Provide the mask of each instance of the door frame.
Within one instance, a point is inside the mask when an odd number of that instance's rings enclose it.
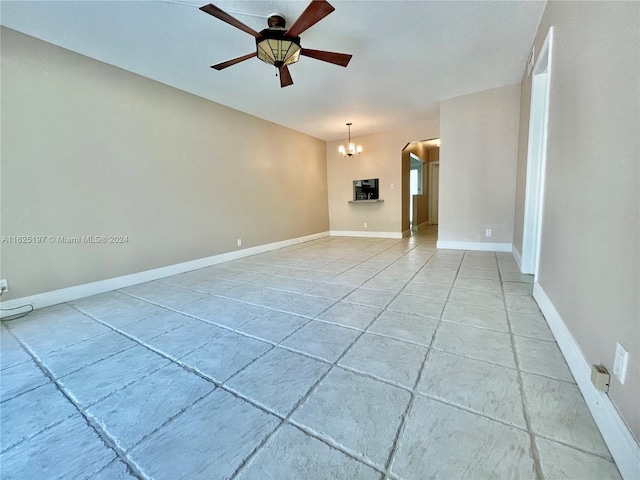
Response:
[[[428,223],[432,226],[434,217],[433,212],[434,205],[436,199],[433,179],[434,179],[433,170],[436,165],[439,170],[439,161],[435,161],[433,162],[429,162],[429,189],[428,196],[429,194],[428,205]],[[439,195],[439,187],[438,189],[438,197]]]
[[[551,26],[532,70],[532,87],[529,126],[529,131],[523,233],[523,238],[520,267],[522,273],[538,276],[538,271],[541,248],[542,221],[544,210],[544,194],[546,166],[550,83],[552,60],[553,30]]]

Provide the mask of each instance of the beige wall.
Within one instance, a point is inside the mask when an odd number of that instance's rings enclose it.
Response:
[[[352,137],[352,141],[363,146],[364,152],[359,156],[343,158],[337,152],[338,146],[345,143],[346,139],[327,143],[327,167],[330,227],[332,231],[355,231],[386,232],[399,234],[408,228],[408,203],[403,207],[403,197],[402,193],[403,183],[402,151],[408,142],[435,137],[439,135],[439,117],[436,113],[429,116],[421,123],[391,131],[357,137]],[[384,199],[384,203],[360,204],[349,204],[348,201],[353,199],[352,181],[366,178],[380,178],[380,198]],[[403,228],[403,210],[405,210],[407,226]],[[408,200],[408,167],[407,165],[406,194]],[[352,131],[358,131],[355,122]],[[362,226],[365,222],[369,225],[367,229]],[[391,189],[392,183],[395,188]]]
[[[516,165],[518,141],[518,121],[520,101],[520,85],[512,85],[446,100],[441,103],[441,145],[439,153],[442,159],[440,168],[439,211],[439,241],[470,242],[511,243],[513,231]],[[484,237],[486,228],[492,228],[492,237]]]
[[[3,28],[2,33],[2,164],[1,193],[2,235],[127,235],[129,243],[117,245],[63,244],[16,245],[3,243],[1,260],[2,278],[9,279],[10,299],[105,279],[237,250],[236,239],[243,238],[244,248],[326,231],[329,227],[326,170],[326,146],[324,142]]]
[[[602,363],[611,373],[616,342],[620,342],[631,354],[626,383],[622,385],[612,377],[609,395],[636,437],[640,438],[640,156],[639,44],[640,6],[638,2],[553,2],[548,3],[535,41],[536,51],[540,49],[550,26],[554,26],[554,38],[548,128],[548,142],[541,253],[538,281],[554,305],[590,363]],[[522,88],[523,104],[528,105],[530,94],[530,79],[525,79]],[[524,174],[518,174],[518,198],[524,199]],[[522,138],[520,149],[521,155],[527,151]],[[528,110],[524,110],[522,120],[528,122]],[[520,211],[516,222],[521,228],[522,220]],[[526,161],[520,160],[520,169],[526,168]]]

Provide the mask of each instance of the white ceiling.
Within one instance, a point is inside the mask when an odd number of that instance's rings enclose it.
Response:
[[[423,119],[428,113],[438,109],[442,99],[515,83],[520,80],[546,1],[329,1],[337,10],[300,35],[302,47],[354,54],[351,63],[345,68],[304,57],[289,68],[295,84],[281,89],[274,68],[254,58],[221,71],[211,70],[210,65],[250,53],[256,49],[253,37],[199,10],[208,0],[122,1],[0,1],[0,20],[2,25],[236,109],[328,141],[346,137],[346,122],[352,121],[352,136],[388,130]],[[257,31],[266,28],[266,18],[272,11],[283,12],[290,27],[306,7],[309,1],[271,0],[253,1],[213,0],[216,5]]]

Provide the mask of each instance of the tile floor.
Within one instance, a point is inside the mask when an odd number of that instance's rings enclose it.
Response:
[[[23,319],[3,323],[1,354],[1,478],[6,479],[190,479],[464,479],[616,479],[620,476],[543,318],[531,296],[531,278],[520,274],[510,254],[436,250],[433,230],[406,240],[327,238],[36,311]]]

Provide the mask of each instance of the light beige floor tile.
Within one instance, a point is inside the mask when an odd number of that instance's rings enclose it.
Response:
[[[337,285],[325,283],[313,288],[306,292],[307,295],[311,295],[336,300],[340,300],[351,292],[356,288],[354,287],[343,285]]]
[[[525,337],[515,336],[515,347],[518,354],[520,368],[524,371],[576,383],[560,350],[555,342]]]
[[[450,285],[442,285],[420,282],[414,279],[409,282],[402,291],[401,293],[406,294],[415,295],[433,298],[443,299],[447,298],[451,289]]]
[[[120,290],[123,292],[159,305],[171,308],[175,308],[198,300],[207,297],[206,293],[199,292],[174,286],[157,281],[154,281],[128,287]]]
[[[219,382],[224,382],[239,371],[272,348],[271,344],[234,333],[228,333],[193,351],[180,360],[184,363]]]
[[[465,269],[461,269],[458,275],[459,278],[484,279],[498,281],[501,279],[497,271],[491,270]]]
[[[387,307],[388,310],[393,311],[418,315],[435,318],[437,319],[441,316],[444,305],[444,300],[411,295],[399,294]]]
[[[334,304],[334,300],[327,299],[313,296],[302,295],[282,304],[277,309],[290,313],[310,318],[314,318]]]
[[[502,282],[515,282],[526,283],[533,284],[533,275],[528,275],[517,272],[508,273],[506,272],[502,274]]]
[[[395,436],[403,413],[406,409],[410,399],[410,393],[405,390],[335,367],[294,414],[292,419],[316,432],[328,437],[349,450],[363,456],[382,468],[388,459]],[[380,405],[380,399],[384,399],[384,404]]]
[[[198,273],[192,272],[186,273],[169,277],[159,280],[160,282],[179,286],[185,288],[204,293],[215,294],[223,292],[238,285],[238,283],[213,277]]]
[[[369,328],[368,332],[380,334],[398,339],[429,346],[438,321],[432,318],[398,312],[384,311],[374,322]]]
[[[384,308],[396,295],[394,292],[368,289],[363,287],[355,290],[344,298],[343,301],[377,308]]]
[[[371,480],[380,479],[381,475],[369,466],[359,462],[322,442],[304,433],[296,427],[289,425],[284,425],[240,474],[237,478],[243,480],[286,479],[331,480],[339,478],[365,480]]]
[[[523,313],[534,314],[541,314],[540,310],[535,300],[531,296],[521,295],[506,295],[505,298],[506,307],[509,312]]]
[[[572,480],[576,479],[585,480],[621,480],[621,477],[616,466],[613,462],[597,456],[588,454],[549,440],[540,437],[536,437],[536,443],[540,457],[542,471],[546,479],[561,480]]]
[[[336,324],[363,330],[368,327],[377,316],[381,313],[381,309],[366,306],[343,302],[337,303],[318,316],[318,319]]]
[[[608,450],[577,386],[567,382],[546,378],[523,372],[522,376],[527,406],[531,414],[531,425],[534,432],[545,436],[582,449],[603,455],[608,455]]]
[[[255,305],[251,305],[232,299],[210,296],[206,298],[177,308],[178,310],[185,313],[207,321],[231,328],[236,328],[241,325],[270,311],[263,307]]]
[[[237,331],[261,338],[271,342],[278,343],[309,322],[309,318],[277,311],[269,311],[263,315],[252,320],[239,327]]]
[[[503,288],[505,294],[519,295],[532,295],[533,291],[533,285],[529,283],[509,282],[503,282]]]
[[[298,297],[300,294],[251,285],[240,285],[224,292],[225,297],[260,306],[272,308],[277,308],[283,304]]]
[[[256,447],[260,445],[279,423],[277,418],[220,389],[216,389],[213,393],[166,424],[127,453],[147,477],[162,480],[170,480],[187,477],[200,478],[230,478],[243,461]]]
[[[399,279],[390,275],[390,278],[386,278],[382,276],[377,276],[365,282],[361,287],[374,290],[379,290],[398,293],[406,284],[409,278]]]
[[[519,335],[532,337],[549,340],[554,340],[554,337],[544,317],[540,313],[534,314],[530,314],[513,312],[509,312],[509,320],[514,333],[514,334]]]
[[[521,480],[536,478],[533,460],[530,450],[530,439],[526,432],[450,406],[418,396],[408,417],[406,428],[400,440],[398,450],[391,467],[392,472],[402,478],[433,478],[450,479],[465,478],[469,479],[492,478]]]
[[[228,380],[225,385],[244,396],[284,416],[288,415],[291,411],[310,389],[330,367],[329,364],[280,348],[275,348],[263,356]]]
[[[430,354],[418,385],[418,391],[423,394],[436,397],[448,402],[473,410],[522,428],[526,428],[523,403],[522,403],[517,370],[434,350]]]
[[[456,286],[454,286],[448,299],[453,302],[471,304],[486,307],[501,309],[505,309],[504,302],[502,293],[490,292],[460,288]]]
[[[502,287],[499,281],[486,279],[467,278],[463,277],[458,277],[456,281],[454,286],[458,288],[477,290],[483,291],[490,292],[502,293]]]
[[[359,331],[319,321],[311,321],[282,342],[282,345],[290,348],[325,360],[331,362],[335,362],[352,343],[360,333]]]
[[[450,322],[466,324],[504,332],[509,332],[506,312],[502,309],[494,309],[481,306],[451,302],[447,302],[442,319]]]
[[[515,363],[509,334],[448,322],[443,322],[437,333],[434,347],[441,350],[510,367],[515,367]]]
[[[416,383],[419,371],[426,354],[428,348],[386,337],[365,333],[353,345],[340,361],[339,365],[359,371],[407,388],[412,390]]]

